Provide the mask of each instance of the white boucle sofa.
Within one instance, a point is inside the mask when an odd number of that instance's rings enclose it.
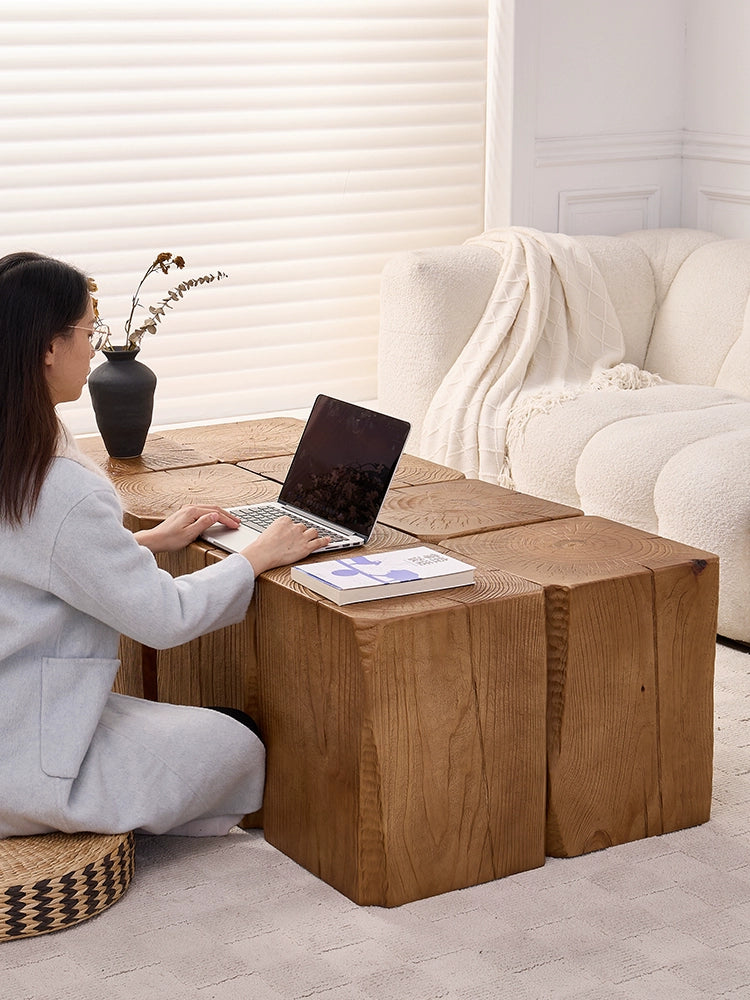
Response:
[[[720,558],[719,634],[750,644],[750,267],[750,240],[723,239],[711,233],[684,229],[641,230],[616,237],[578,237],[602,275],[621,326],[625,345],[624,361],[662,376],[664,384],[632,390],[586,392],[532,416],[508,453],[514,488],[573,506],[717,553]],[[384,410],[413,422],[408,451],[421,455],[420,434],[430,402],[477,326],[498,279],[502,257],[484,245],[468,244],[398,254],[385,265],[381,286],[378,404]]]

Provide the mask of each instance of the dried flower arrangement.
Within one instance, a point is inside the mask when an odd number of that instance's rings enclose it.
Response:
[[[144,333],[156,334],[158,325],[166,314],[166,310],[173,308],[175,303],[179,302],[188,290],[197,286],[226,278],[227,274],[221,271],[184,280],[168,292],[165,297],[154,306],[148,306],[149,318],[135,330],[131,329],[136,308],[143,306],[138,296],[146,280],[158,269],[166,275],[172,267],[182,270],[185,266],[184,257],[168,252],[161,252],[149,266],[140,281],[133,297],[130,313],[124,327],[126,341],[122,348],[114,348],[107,338],[104,349],[133,350],[139,346]],[[96,283],[90,280],[90,289],[96,292]],[[98,318],[97,300],[94,299],[94,310]]]

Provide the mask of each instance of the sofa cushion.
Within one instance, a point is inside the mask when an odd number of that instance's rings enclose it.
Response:
[[[716,386],[737,394],[750,400],[750,297],[745,310],[742,332],[728,352],[720,369],[716,381]]]
[[[719,240],[706,243],[690,254],[678,270],[656,315],[652,336],[645,362],[646,368],[674,382],[719,385],[731,373],[722,371],[727,356],[743,333],[746,306],[750,293],[750,240]],[[742,395],[750,397],[750,381]],[[737,390],[736,382],[730,382],[733,389]]]
[[[660,374],[669,383],[633,391],[588,390],[566,401],[532,400],[542,410],[527,420],[525,405],[508,418],[510,472],[516,489],[587,510],[589,501],[615,519],[638,524],[721,556],[720,632],[750,643],[750,488],[750,240],[730,240],[699,230],[663,229],[628,233],[619,237],[589,236],[578,238],[598,265],[623,330],[625,345],[624,361]],[[381,293],[381,337],[379,347],[379,401],[385,410],[413,421],[414,434],[408,446],[419,453],[419,435],[428,406],[480,317],[502,264],[500,255],[476,244],[399,255],[385,268]]]
[[[689,538],[692,545],[720,555],[719,633],[727,637],[748,642],[750,617],[750,488],[750,426],[699,439],[679,450],[667,461],[657,479],[654,492],[654,504],[661,535],[672,538]]]
[[[720,240],[719,236],[713,233],[701,230],[677,228],[665,228],[661,229],[637,230],[621,234],[620,238],[639,248],[648,260],[654,277],[657,306],[660,307],[679,269],[687,258],[696,250],[708,243]]]
[[[384,266],[381,286],[380,325],[378,352],[378,401],[384,411],[410,420],[413,430],[408,445],[413,451],[417,446],[424,415],[443,378],[462,350],[480,319],[496,282],[499,266],[499,256],[490,248],[474,245],[463,245],[397,253]],[[401,352],[408,343],[408,364]]]
[[[515,489],[576,507],[582,505],[576,482],[576,475],[579,459],[588,443],[601,430],[625,420],[639,417],[695,410],[701,412],[738,401],[733,395],[710,387],[665,385],[631,391],[588,391],[569,401],[551,407],[547,412],[534,416],[518,434],[510,436],[509,455]]]
[[[614,421],[593,434],[582,450],[576,469],[576,485],[581,505],[587,513],[615,519],[647,531],[662,533],[655,507],[654,493],[657,480],[663,469],[673,456],[695,442],[708,440],[725,433],[750,428],[750,402],[733,400],[721,405],[695,407],[669,412],[664,408],[659,412]],[[730,489],[734,479],[734,470],[728,465],[725,471],[726,488]],[[742,490],[747,491],[747,483],[742,483]],[[676,540],[686,541],[684,536]]]

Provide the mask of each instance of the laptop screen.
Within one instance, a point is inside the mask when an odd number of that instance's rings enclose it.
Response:
[[[409,422],[320,394],[314,404],[279,497],[280,501],[368,537],[372,530],[404,447],[410,427]]]

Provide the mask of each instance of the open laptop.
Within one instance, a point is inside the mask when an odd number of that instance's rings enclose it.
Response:
[[[332,537],[330,544],[315,553],[363,546],[369,539],[405,445],[411,425],[406,421],[324,395],[318,395],[313,406],[277,501],[227,508],[242,520],[237,530],[216,525],[203,534],[203,539],[229,552],[240,551],[253,541],[273,519],[286,514],[295,520],[313,525],[320,534]]]

